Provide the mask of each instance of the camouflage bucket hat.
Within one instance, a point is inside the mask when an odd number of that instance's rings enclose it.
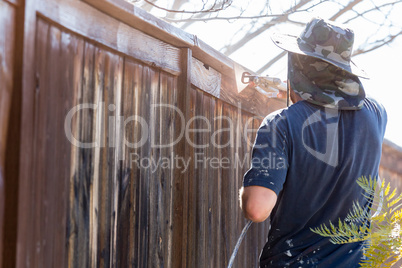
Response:
[[[321,59],[346,71],[351,74],[364,78],[368,78],[367,74],[356,66],[351,60],[351,56],[354,39],[354,34],[352,30],[343,25],[336,24],[332,21],[328,21],[320,18],[313,18],[306,26],[303,32],[298,37],[290,35],[275,33],[271,37],[275,44],[279,47],[290,52],[309,56]]]

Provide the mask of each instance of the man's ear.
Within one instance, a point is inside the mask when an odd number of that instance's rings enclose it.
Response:
[[[290,85],[290,83],[288,83],[288,86],[290,94],[289,94],[290,96],[290,100],[293,102],[291,103],[295,103],[299,101],[303,100],[300,95],[293,90]]]

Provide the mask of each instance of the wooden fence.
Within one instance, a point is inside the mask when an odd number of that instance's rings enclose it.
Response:
[[[0,176],[0,190],[5,191],[1,183],[4,177],[7,193],[1,195],[0,204],[6,204],[4,220],[8,230],[14,230],[13,234],[2,234],[3,258],[0,263],[7,267],[225,267],[245,221],[238,207],[238,193],[244,173],[249,165],[250,149],[261,118],[270,112],[284,106],[284,102],[269,99],[250,88],[238,91],[235,78],[235,63],[193,36],[171,26],[121,0],[84,1],[75,0],[1,1],[0,32],[13,37],[0,44],[2,48],[17,47],[22,55],[20,60],[13,51],[5,51],[4,55],[10,56],[9,65],[2,74],[2,99],[8,106],[1,105],[0,120],[6,120],[20,107],[22,114],[14,129],[17,135],[1,129],[1,166],[16,172]],[[257,267],[259,253],[267,237],[268,223],[252,225],[240,250],[235,267]],[[3,151],[12,145],[21,148],[14,157],[19,167],[13,170],[11,160],[5,161]],[[13,109],[8,93],[13,91],[22,102]],[[25,14],[22,21],[10,15],[4,8]],[[12,69],[13,59],[20,68]],[[16,32],[14,27],[20,27],[24,31]],[[11,125],[4,121],[0,121],[2,126]],[[13,77],[20,83],[11,84]],[[10,206],[13,197],[16,205]]]

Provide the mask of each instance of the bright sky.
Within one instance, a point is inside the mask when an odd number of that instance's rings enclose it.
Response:
[[[398,77],[402,77],[402,37],[398,37],[391,45],[385,46],[372,52],[354,57],[353,62],[368,73],[371,78],[369,80],[361,79],[367,94],[375,98],[385,106],[388,116],[388,123],[385,138],[402,147],[402,127],[401,123],[402,109],[402,83],[398,82]],[[402,4],[399,9],[395,8],[380,13],[368,14],[365,19],[359,19],[348,25],[355,31],[355,49],[361,45],[366,39],[373,40],[381,38],[402,28]],[[247,20],[231,22],[221,21],[194,24],[184,30],[196,35],[202,40],[218,50],[231,40],[240,39],[243,32],[251,27]],[[250,41],[247,45],[230,55],[233,60],[256,72],[272,58],[282,51],[272,43],[269,37],[269,33],[264,33]],[[328,19],[335,11],[334,6],[338,3],[328,2],[308,14],[295,14],[292,18],[308,22],[312,16],[318,16]],[[260,74],[281,78],[286,81],[286,57],[280,60],[265,73]],[[395,27],[386,28],[378,32],[373,32],[373,23],[385,16],[392,19]],[[289,24],[283,24],[279,27],[275,26],[270,30],[299,35],[302,28]],[[390,1],[384,0],[370,0],[356,6],[356,10],[362,10],[375,3],[379,5]],[[272,11],[279,13],[287,7],[283,1],[278,1],[283,7],[278,6]],[[341,23],[355,14],[350,11],[340,18]],[[349,0],[344,0],[339,2],[349,3]],[[244,30],[239,31],[243,26]]]

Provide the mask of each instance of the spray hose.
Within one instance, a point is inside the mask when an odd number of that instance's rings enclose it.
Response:
[[[252,222],[253,221],[249,220],[244,227],[240,236],[239,237],[235,247],[233,251],[230,259],[227,268],[231,268],[233,264],[241,243],[245,236],[245,235],[252,223]]]

